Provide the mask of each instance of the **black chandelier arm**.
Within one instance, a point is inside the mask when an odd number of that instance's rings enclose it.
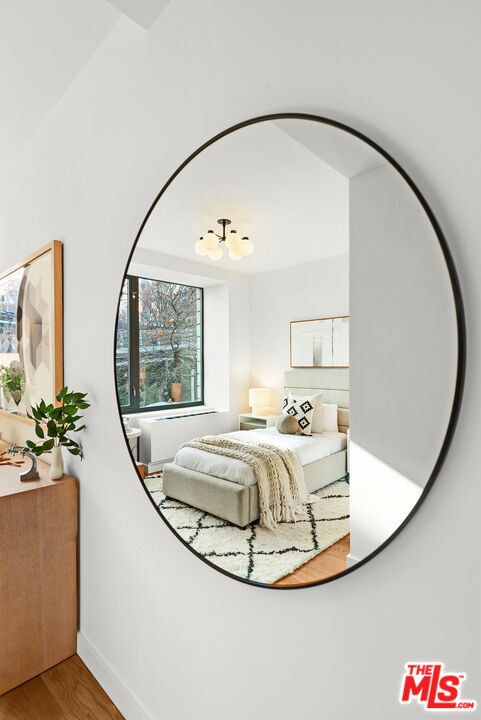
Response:
[[[220,242],[225,242],[226,238],[226,226],[230,224],[231,224],[231,220],[226,218],[222,218],[217,220],[217,223],[222,225],[222,235],[217,235],[219,234],[215,233],[220,240]]]

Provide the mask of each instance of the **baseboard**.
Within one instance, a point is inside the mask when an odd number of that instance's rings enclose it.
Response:
[[[87,638],[80,631],[77,636],[77,653],[81,659],[91,672],[124,717],[128,720],[154,720],[140,702],[128,689],[116,674],[108,663]]]
[[[346,569],[348,569],[353,566],[357,564],[360,560],[351,554],[353,553],[349,553],[346,557]]]

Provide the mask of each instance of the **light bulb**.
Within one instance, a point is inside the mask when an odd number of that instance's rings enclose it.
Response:
[[[218,244],[216,247],[208,251],[208,256],[211,260],[216,261],[221,259],[223,255],[222,250],[222,249]]]
[[[242,258],[242,254],[239,249],[230,247],[232,248],[229,251],[229,257],[233,260],[239,260]]]
[[[235,229],[234,229],[229,232],[229,233],[226,239],[226,245],[229,249],[237,244],[239,239],[237,233]]]
[[[254,247],[253,249],[253,244],[249,239],[248,237],[243,237],[241,241],[241,249],[243,256],[247,256],[251,254],[252,254]]]
[[[231,241],[230,245],[230,249],[242,253],[241,246],[241,241],[240,237],[236,237]]]
[[[214,231],[210,230],[203,236],[202,240],[205,246],[209,250],[214,250],[218,245],[218,238]]]
[[[206,256],[208,252],[208,250],[205,245],[202,238],[196,242],[194,248],[196,253],[201,256]]]

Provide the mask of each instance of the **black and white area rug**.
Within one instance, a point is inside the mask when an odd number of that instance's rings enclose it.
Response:
[[[157,507],[183,540],[191,546],[194,551],[227,572],[247,580],[264,584],[271,584],[290,573],[349,533],[349,482],[345,479],[339,480],[314,493],[320,500],[306,506],[306,516],[294,522],[282,522],[273,530],[268,530],[254,523],[243,529],[185,504],[165,497],[162,491],[162,473],[145,477],[145,483]]]

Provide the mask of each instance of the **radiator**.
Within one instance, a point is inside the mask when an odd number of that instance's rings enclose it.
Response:
[[[231,430],[229,426],[229,412],[208,412],[172,417],[151,417],[141,418],[137,415],[132,423],[143,431],[140,440],[140,461],[147,466],[149,473],[160,470],[165,462],[172,460],[177,451],[182,444],[194,438],[206,435],[222,433]]]

